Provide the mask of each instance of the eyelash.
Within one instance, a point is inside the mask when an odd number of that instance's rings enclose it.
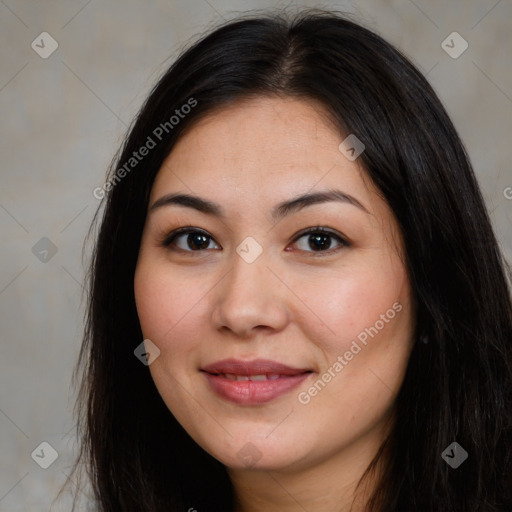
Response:
[[[338,241],[340,245],[336,248],[332,249],[316,251],[300,251],[302,252],[309,253],[314,257],[321,257],[325,255],[331,255],[345,247],[349,247],[350,243],[337,233],[320,226],[308,228],[297,233],[291,243],[295,243],[303,237],[312,234],[323,234],[333,238]],[[212,241],[215,239],[205,231],[201,229],[190,227],[183,227],[175,230],[168,234],[161,243],[162,246],[170,249],[184,253],[200,253],[209,249],[185,250],[180,248],[176,249],[171,249],[170,247],[180,236],[197,233],[203,235]]]

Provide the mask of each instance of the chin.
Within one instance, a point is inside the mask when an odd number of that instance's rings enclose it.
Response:
[[[304,454],[297,452],[297,444],[292,441],[284,442],[280,439],[275,439],[271,442],[257,433],[253,436],[237,437],[226,442],[219,446],[205,446],[205,448],[212,456],[218,460],[228,468],[238,470],[246,469],[276,471],[298,464],[303,459]]]

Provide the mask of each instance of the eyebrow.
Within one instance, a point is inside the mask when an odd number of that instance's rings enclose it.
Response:
[[[370,213],[361,202],[351,195],[341,191],[332,189],[313,193],[307,193],[296,197],[278,204],[273,209],[270,217],[274,220],[278,220],[292,213],[297,212],[309,206],[335,201],[350,204],[368,213]],[[226,218],[226,214],[222,206],[209,200],[193,195],[181,193],[173,193],[162,196],[158,199],[150,206],[149,211],[151,212],[159,208],[166,206],[176,205],[195,209],[203,213],[221,218]]]

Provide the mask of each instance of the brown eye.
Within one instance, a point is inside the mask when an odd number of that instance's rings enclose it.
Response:
[[[295,238],[294,243],[303,239],[305,240],[299,244],[299,250],[306,252],[321,253],[331,253],[336,251],[343,247],[349,246],[349,243],[340,235],[329,230],[319,227],[315,228],[311,228],[306,231],[301,233],[298,237]]]
[[[211,236],[202,230],[186,228],[181,228],[169,234],[164,241],[162,245],[166,247],[174,246],[178,248],[179,250],[187,252],[201,252],[209,248],[211,249],[210,244],[214,240]],[[214,249],[219,249],[220,247],[216,243]]]
[[[315,227],[303,231],[294,239],[294,243],[298,245],[301,252],[308,252],[315,256],[319,256],[336,252],[344,247],[351,245],[339,234],[321,227]],[[163,246],[172,250],[176,250],[184,252],[202,252],[213,249],[217,250],[221,248],[207,232],[196,228],[184,227],[176,230],[169,234],[162,243]]]

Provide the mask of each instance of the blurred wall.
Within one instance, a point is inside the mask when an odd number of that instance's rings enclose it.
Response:
[[[105,171],[133,117],[154,82],[183,46],[219,22],[250,10],[281,6],[333,7],[355,14],[357,19],[399,47],[424,72],[446,106],[470,154],[498,236],[507,258],[512,261],[512,73],[510,57],[512,42],[512,2],[504,0],[443,1],[439,0],[373,0],[334,2],[294,2],[203,0],[163,1],[79,0],[67,1],[3,0],[0,4],[0,31],[3,44],[0,49],[1,167],[0,211],[1,248],[0,289],[1,332],[0,441],[0,511],[57,510],[52,501],[69,470],[74,451],[71,374],[79,349],[84,308],[81,298],[85,262],[81,258],[82,243],[99,202],[91,191],[104,183]]]

